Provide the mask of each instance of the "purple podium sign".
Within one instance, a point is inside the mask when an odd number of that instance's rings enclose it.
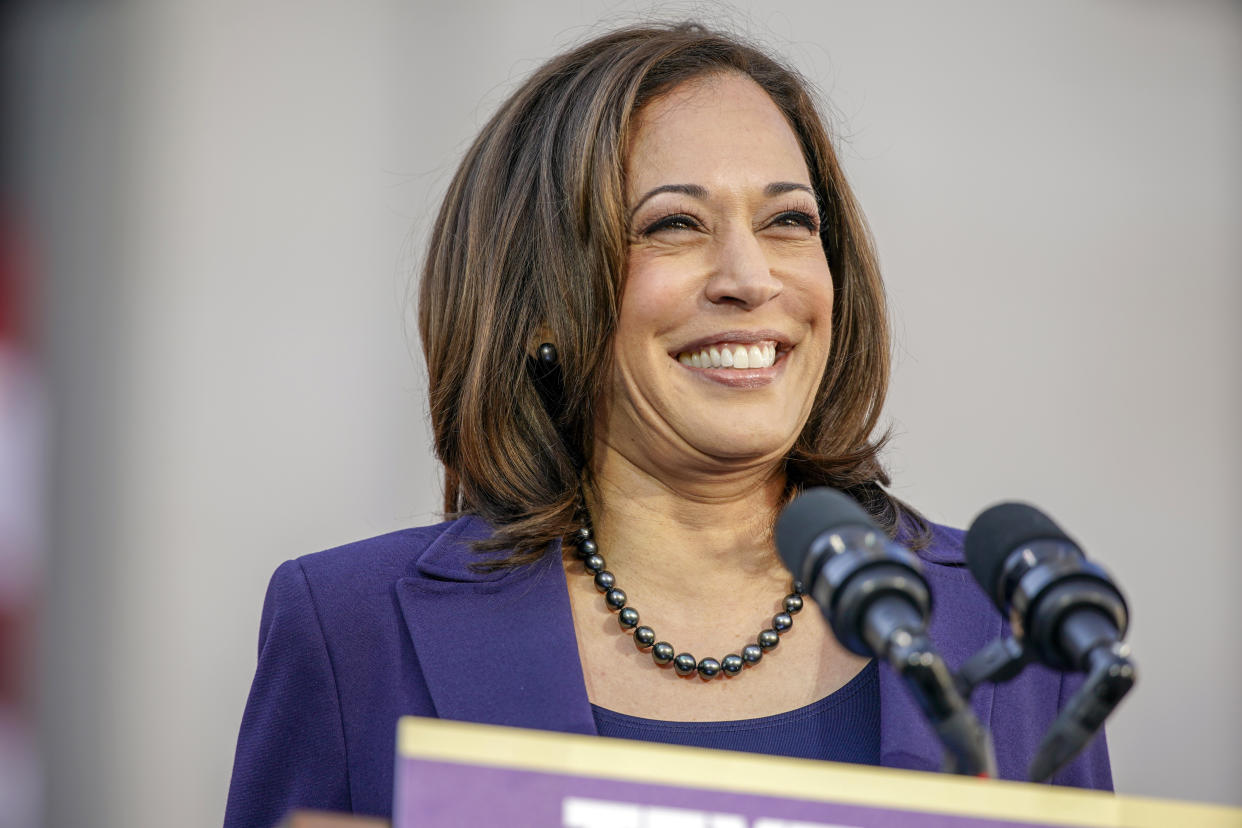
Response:
[[[567,828],[864,828],[977,828],[1034,824],[851,805],[598,778],[414,759],[401,764],[402,790],[394,816],[394,828],[461,825],[563,826]]]
[[[1242,826],[1242,811],[1222,807],[1161,802],[1072,789],[902,771],[407,717],[399,723],[393,828],[440,828],[444,826],[559,826],[563,828],[970,828],[1030,826]]]

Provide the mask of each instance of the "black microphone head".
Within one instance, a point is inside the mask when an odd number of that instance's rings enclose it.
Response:
[[[967,564],[974,578],[1002,611],[1006,612],[1004,596],[1000,595],[1000,582],[1005,562],[1010,553],[1028,543],[1043,540],[1065,541],[1076,546],[1071,538],[1045,514],[1028,504],[1012,502],[999,504],[984,511],[972,523],[965,538],[964,547]]]
[[[776,542],[780,557],[797,580],[805,577],[804,569],[813,541],[825,532],[847,526],[859,526],[876,530],[875,522],[858,503],[848,496],[833,489],[820,487],[806,490],[795,498],[783,511],[776,525]]]

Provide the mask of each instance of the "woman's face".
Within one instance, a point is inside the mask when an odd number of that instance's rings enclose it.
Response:
[[[762,89],[744,75],[719,74],[688,82],[648,104],[638,116],[627,163],[627,197],[630,213],[628,267],[614,347],[614,375],[601,412],[600,440],[635,462],[674,473],[780,460],[787,454],[808,416],[828,358],[833,294],[831,276],[819,235],[819,210],[798,141],[784,117]]]

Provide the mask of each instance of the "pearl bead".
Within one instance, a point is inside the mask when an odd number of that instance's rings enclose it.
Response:
[[[652,656],[654,661],[660,665],[666,665],[674,659],[675,651],[671,644],[667,642],[657,642],[652,649]]]
[[[655,641],[655,634],[652,628],[645,626],[639,626],[634,631],[634,638],[637,646],[644,648],[652,646]]]
[[[615,576],[609,571],[603,570],[596,573],[594,578],[594,582],[598,590],[602,592],[606,592],[615,586]]]
[[[686,676],[695,672],[697,668],[697,662],[693,655],[686,653],[680,653],[674,659],[674,666],[677,673],[682,676]]]
[[[737,675],[743,669],[744,663],[742,657],[736,654],[729,654],[722,659],[721,666],[724,672],[730,675]]]
[[[615,587],[608,590],[605,595],[605,599],[610,609],[619,610],[626,606],[627,600],[626,594],[620,589]]]
[[[598,552],[598,547],[595,541],[587,539],[579,543],[577,555],[584,558],[594,555]]]
[[[801,596],[795,593],[786,596],[784,600],[784,608],[786,613],[792,614],[796,614],[803,608],[804,602]]]
[[[711,679],[716,677],[721,671],[721,664],[717,660],[710,658],[704,658],[698,664],[698,671],[701,677],[705,679]]]
[[[768,629],[759,633],[757,640],[760,647],[765,651],[773,649],[779,644],[779,635],[774,629]]]
[[[599,554],[594,554],[585,558],[583,562],[584,568],[589,572],[595,574],[604,570],[606,565],[604,560]]]
[[[740,656],[746,664],[755,665],[761,660],[763,653],[763,649],[757,645],[752,644],[744,647]]]
[[[779,613],[772,618],[772,629],[779,634],[783,634],[789,630],[792,626],[792,617],[787,613]]]
[[[625,607],[620,610],[618,618],[619,624],[626,629],[632,629],[637,626],[639,619],[639,614],[637,610],[631,607]]]

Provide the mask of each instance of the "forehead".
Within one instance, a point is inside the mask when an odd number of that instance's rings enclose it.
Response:
[[[761,187],[775,180],[811,184],[799,142],[784,115],[763,89],[745,75],[729,73],[705,76],[683,83],[649,103],[640,111],[634,125],[627,164],[628,189],[631,195],[666,183],[694,183],[709,187],[736,187],[754,183]]]

